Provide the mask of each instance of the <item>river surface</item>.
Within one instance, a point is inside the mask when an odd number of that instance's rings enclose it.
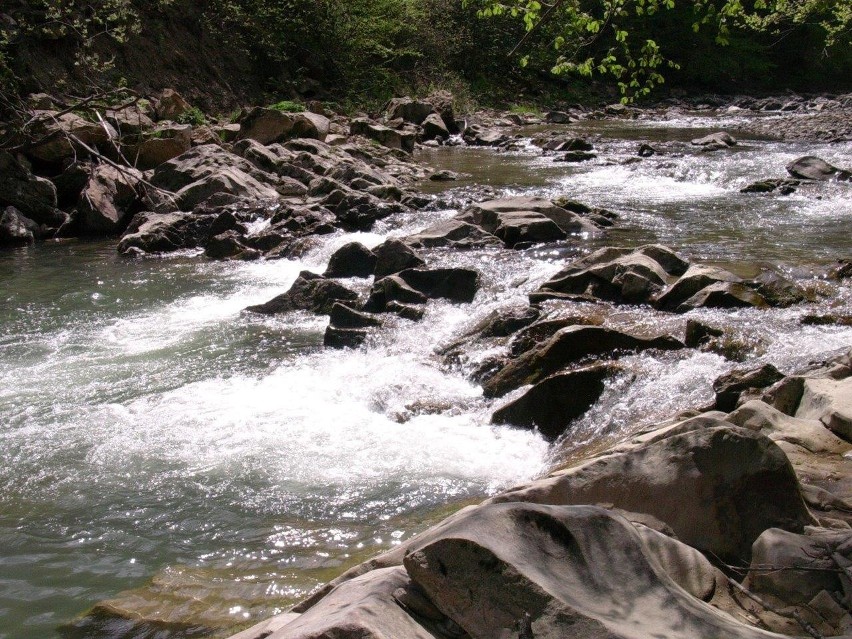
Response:
[[[459,196],[485,185],[498,194],[563,195],[620,213],[619,223],[604,239],[580,246],[539,247],[524,251],[432,252],[429,264],[471,266],[482,272],[482,287],[472,306],[431,302],[422,323],[394,320],[357,350],[323,350],[321,341],[328,318],[299,314],[263,318],[240,311],[285,291],[303,268],[321,273],[334,250],[354,239],[373,247],[389,236],[407,235],[455,213],[452,209],[386,221],[371,233],[335,235],[300,261],[212,262],[192,253],[135,260],[119,258],[114,241],[51,243],[0,253],[0,639],[61,636],[103,638],[208,636],[284,609],[342,570],[398,543],[460,506],[544,473],[558,459],[536,433],[489,425],[490,413],[505,400],[486,400],[465,373],[495,352],[495,345],[468,345],[462,367],[447,368],[436,353],[497,308],[525,304],[527,294],[561,268],[567,258],[603,245],[666,244],[694,260],[721,264],[748,276],[769,265],[820,294],[817,302],[783,310],[697,311],[689,315],[723,326],[745,344],[742,364],[697,351],[630,356],[597,405],[576,422],[562,452],[607,441],[642,425],[712,401],[711,381],[733,367],[771,362],[786,372],[852,344],[852,327],[800,325],[805,313],[852,313],[851,290],[820,278],[837,258],[851,256],[852,187],[827,183],[786,197],[739,194],[739,189],[757,179],[785,176],[784,164],[802,155],[817,155],[839,167],[852,167],[851,144],[820,145],[749,140],[726,152],[699,155],[684,142],[733,122],[686,118],[668,122],[591,122],[561,131],[590,138],[600,158],[579,165],[555,162],[524,141],[510,154],[478,149],[437,149],[418,152],[423,162],[468,174],[440,197]],[[606,314],[605,323],[635,331],[682,334],[685,318],[621,307]],[[640,141],[656,144],[662,154],[633,162]],[[123,622],[109,611],[145,618],[148,624]],[[346,284],[366,292],[370,282],[349,279]],[[99,615],[82,616],[100,601]]]

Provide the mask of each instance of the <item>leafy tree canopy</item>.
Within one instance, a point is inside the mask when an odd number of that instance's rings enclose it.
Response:
[[[841,0],[693,0],[677,8],[675,0],[554,0],[549,4],[536,0],[463,0],[465,5],[476,7],[480,17],[511,15],[523,21],[528,36],[546,27],[547,37],[556,53],[552,71],[557,74],[574,73],[582,76],[605,75],[616,81],[625,102],[646,94],[664,81],[662,71],[666,68],[679,69],[678,61],[665,52],[666,42],[657,43],[655,28],[665,21],[663,14],[685,9],[689,12],[687,25],[694,33],[710,30],[718,46],[728,45],[733,33],[750,32],[783,38],[799,27],[819,30],[826,55],[831,48],[848,46],[852,40],[852,2]],[[521,66],[525,66],[530,58],[526,54],[519,59]],[[515,50],[521,49],[525,42],[521,41]]]

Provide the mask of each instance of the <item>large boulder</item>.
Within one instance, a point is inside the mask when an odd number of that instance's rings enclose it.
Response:
[[[438,538],[419,545],[405,556],[404,567],[412,579],[439,611],[448,617],[473,639],[530,638],[646,639],[653,636],[669,639],[767,638],[778,636],[746,625],[693,597],[696,583],[716,581],[712,567],[683,544],[646,529],[642,534],[624,518],[593,506],[558,507],[515,503],[478,507],[446,528]],[[692,579],[672,579],[692,572]]]
[[[57,209],[57,189],[51,181],[34,175],[11,154],[0,150],[0,207],[12,206],[27,217],[40,224],[55,227],[61,225],[68,218]]]
[[[192,108],[190,104],[174,89],[166,89],[154,100],[154,112],[158,120],[175,120]]]
[[[406,244],[414,248],[435,248],[444,247],[462,250],[489,246],[502,245],[503,243],[498,237],[470,223],[455,219],[449,219],[437,223],[413,235],[407,236],[403,240]]]
[[[73,113],[60,114],[50,111],[38,111],[35,115],[31,134],[35,143],[24,151],[28,157],[47,163],[58,164],[67,159],[89,155],[80,142],[92,148],[96,148],[117,138],[117,132],[107,123],[102,124],[89,121]]]
[[[440,115],[433,113],[428,115],[422,123],[423,132],[422,136],[423,140],[435,140],[433,139],[445,140],[450,137],[450,133]]]
[[[350,124],[350,131],[351,135],[360,135],[369,139],[373,140],[386,147],[403,151],[407,153],[413,152],[416,140],[414,132],[407,130],[400,130],[394,129],[378,124],[367,119],[354,119]]]
[[[157,167],[150,181],[156,186],[175,193],[177,201],[182,210],[190,210],[214,194],[223,193],[250,200],[267,201],[276,201],[280,195],[272,186],[276,181],[273,177],[260,171],[244,158],[228,152],[217,145],[204,145],[195,148]]]
[[[377,279],[398,273],[404,270],[424,266],[425,262],[420,255],[405,243],[395,239],[389,239],[372,250],[376,260],[374,272]]]
[[[390,120],[398,119],[418,125],[423,124],[426,119],[432,114],[438,115],[435,108],[432,103],[426,101],[414,100],[409,97],[393,98],[388,104],[385,109],[386,117]]]
[[[190,150],[192,143],[192,127],[189,125],[161,124],[141,136],[139,141],[126,147],[124,152],[129,161],[142,170],[152,169]]]
[[[118,251],[126,255],[167,252],[197,247],[206,242],[214,216],[179,212],[167,213],[142,212],[134,216],[128,228],[118,244]]]
[[[428,300],[426,295],[412,287],[398,275],[390,275],[377,280],[372,287],[369,297],[364,306],[364,310],[370,312],[393,312],[396,304],[404,305],[417,304],[425,304]]]
[[[852,376],[844,379],[816,378],[808,378],[804,380],[803,393],[796,412],[796,417],[818,420],[834,433],[847,441],[852,442]]]
[[[107,110],[105,114],[105,120],[116,129],[119,135],[137,134],[155,127],[154,121],[141,109],[136,105],[130,105],[121,109],[111,110]]]
[[[589,367],[551,376],[536,384],[520,397],[495,411],[491,418],[492,423],[510,425],[537,429],[543,437],[551,441],[555,440],[563,434],[570,422],[585,413],[598,399],[605,389],[604,381],[618,370],[614,365],[598,364]]]
[[[685,347],[681,342],[670,336],[644,338],[598,326],[569,326],[559,330],[550,338],[510,362],[487,381],[484,385],[485,396],[500,396],[515,388],[540,381],[549,375],[589,357],[598,357],[604,355],[615,356],[620,352],[653,349],[671,350]]]
[[[795,178],[818,181],[825,181],[831,179],[843,180],[844,181],[852,180],[852,174],[848,171],[837,168],[817,157],[813,156],[804,156],[790,163],[786,166],[786,170]]]
[[[767,364],[759,368],[750,370],[734,370],[719,377],[713,382],[713,389],[715,393],[715,403],[718,410],[729,412],[734,410],[743,394],[753,393],[757,390],[767,388],[785,377],[772,364]]]
[[[332,255],[324,275],[331,278],[337,277],[341,278],[356,277],[369,277],[373,274],[377,261],[377,257],[374,252],[357,242],[352,242],[344,245]]]
[[[663,294],[659,296],[656,303],[657,307],[666,310],[675,310],[706,287],[714,284],[730,282],[737,283],[742,282],[741,278],[730,272],[720,267],[693,264],[676,282],[665,290]]]
[[[86,235],[112,235],[120,233],[127,227],[133,212],[132,208],[138,201],[137,189],[143,176],[138,170],[126,168],[120,169],[108,164],[94,166],[89,179],[80,196],[77,207],[80,232]]]
[[[296,138],[306,138],[324,141],[329,132],[330,121],[322,115],[308,112],[300,113],[287,113],[273,108],[255,107],[241,119],[238,139],[252,139],[264,145]]]
[[[329,314],[332,308],[336,302],[351,302],[358,299],[358,294],[334,281],[308,271],[302,271],[288,291],[263,304],[246,307],[247,311],[261,314],[270,315],[300,310],[308,311],[318,314]]]
[[[491,499],[500,502],[515,501],[554,504],[609,504],[627,511],[652,515],[669,526],[682,542],[729,562],[749,561],[753,542],[767,529],[776,527],[799,534],[814,521],[803,500],[796,475],[784,452],[766,436],[718,422],[719,426],[686,423],[633,448],[605,455],[566,470],[558,474],[509,491]]]
[[[691,140],[691,145],[700,146],[705,151],[722,149],[730,147],[736,146],[737,142],[733,136],[725,132],[717,132],[702,137]]]
[[[413,268],[401,271],[398,275],[407,285],[431,299],[441,298],[460,303],[470,303],[475,297],[479,284],[479,273],[475,270],[464,268],[448,268],[426,269]]]

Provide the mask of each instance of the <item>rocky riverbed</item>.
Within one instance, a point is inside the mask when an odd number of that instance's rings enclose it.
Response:
[[[239,359],[236,374],[258,376],[254,402],[281,393],[281,419],[250,407],[247,411],[276,442],[280,423],[318,460],[303,467],[287,463],[246,494],[269,510],[273,495],[325,463],[344,464],[321,449],[341,447],[385,482],[406,484],[405,474],[373,465],[377,445],[398,457],[436,498],[423,497],[418,486],[370,491],[319,473],[313,503],[293,500],[271,509],[282,518],[295,506],[303,515],[275,545],[288,553],[313,515],[361,519],[358,551],[347,545],[317,581],[333,579],[295,607],[238,637],[533,637],[572,634],[607,637],[842,636],[852,633],[852,486],[850,244],[848,98],[808,99],[682,102],[651,111],[613,105],[598,111],[571,109],[544,114],[486,113],[457,118],[447,97],[391,102],[381,120],[253,109],[236,125],[184,130],[161,117],[181,102],[170,93],[140,130],[161,130],[150,139],[130,126],[148,113],[109,114],[115,137],[42,109],[48,139],[6,155],[1,189],[7,242],[21,244],[52,235],[112,235],[127,272],[163,262],[220,264],[228,278],[280,268],[270,285],[232,295],[224,320],[268,336],[243,336],[241,350],[282,357],[268,342],[301,326],[294,357],[264,373]],[[106,599],[63,631],[68,636],[224,635],[245,619],[272,613],[311,590],[300,583],[284,596],[280,573],[250,589],[186,568],[166,568],[150,584]],[[208,385],[219,394],[223,386],[191,375],[185,380],[146,378],[143,394],[129,381],[108,403],[120,424],[148,431],[148,413],[180,428],[187,418],[166,416]],[[317,370],[327,381],[311,405],[334,407],[331,422],[354,420],[365,427],[344,445],[329,427],[311,434],[310,408],[280,389],[297,388]],[[27,412],[12,392],[9,469],[33,451],[22,435],[55,424],[36,405]],[[412,516],[412,502],[430,513],[393,531],[394,542],[363,547],[381,512]],[[215,460],[228,449],[214,446],[201,466],[190,465],[200,495],[231,494],[210,479],[227,470]],[[26,293],[12,292],[9,321],[26,341],[40,343],[24,326]],[[217,398],[204,419],[216,421],[215,410],[239,410],[241,387],[233,386],[234,402]],[[274,450],[238,459],[237,467],[278,463]],[[12,498],[20,511],[39,489],[17,482]],[[240,581],[257,581],[258,566],[280,566],[284,558],[249,563]],[[443,469],[429,448],[477,471]],[[398,448],[388,424],[420,437]],[[476,502],[443,520],[442,502]],[[497,467],[505,455],[505,475],[469,452],[479,446]],[[92,160],[84,169],[65,160],[89,148]],[[138,469],[170,456],[152,436],[154,454]],[[226,442],[245,424],[239,419],[224,425]],[[179,439],[171,476],[182,482]],[[76,407],[63,427],[76,434]],[[18,356],[10,333],[8,369]],[[137,166],[123,165],[133,146]],[[18,530],[33,526],[24,512]]]

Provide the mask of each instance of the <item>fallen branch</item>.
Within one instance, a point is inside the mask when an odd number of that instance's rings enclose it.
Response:
[[[793,618],[802,628],[806,632],[815,639],[826,639],[815,627],[802,617],[798,611],[794,610],[790,614],[773,606],[734,580],[729,577],[727,579],[729,584],[744,595],[749,598],[768,611],[779,616],[789,618]]]

